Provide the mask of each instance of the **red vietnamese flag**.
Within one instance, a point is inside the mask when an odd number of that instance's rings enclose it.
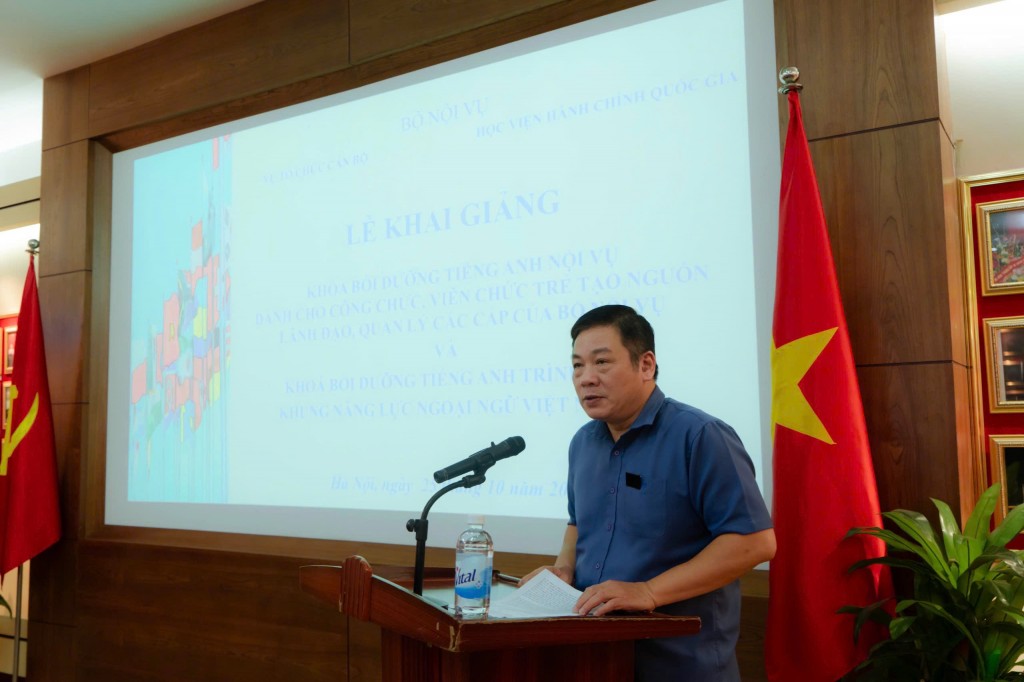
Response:
[[[864,535],[843,539],[853,526],[882,526],[876,486],[859,389],[825,221],[796,91],[788,92],[790,118],[782,169],[779,245],[771,359],[773,383],[773,517],[778,548],[769,570],[770,596],[765,655],[769,680],[777,682],[834,682],[862,661],[873,642],[865,630],[858,646],[853,643],[853,616],[836,614],[845,605],[865,606],[892,595],[889,574],[880,567],[847,572],[857,560],[885,555],[882,541]]]
[[[0,509],[4,512],[0,522],[0,574],[5,573],[29,560],[58,540],[61,532],[58,501],[57,474],[53,425],[33,257],[31,255],[18,320],[18,331],[15,342],[14,364],[9,407],[5,414],[0,467]]]

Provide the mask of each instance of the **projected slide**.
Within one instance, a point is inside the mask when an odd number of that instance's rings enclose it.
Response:
[[[585,419],[572,387],[570,327],[580,314],[597,305],[624,302],[654,324],[662,389],[733,424],[760,468],[764,422],[760,382],[769,341],[755,314],[765,287],[757,282],[748,89],[742,0],[728,0],[681,11],[687,3],[659,3],[321,101],[115,156],[115,242],[131,245],[113,258],[108,522],[411,543],[403,524],[438,488],[431,473],[509,436],[523,436],[527,449],[491,468],[483,485],[450,493],[432,511],[431,544],[448,546],[467,512],[483,512],[504,550],[556,550],[566,516],[566,447]],[[545,534],[541,549],[519,535],[525,529]]]
[[[138,161],[134,200],[136,249],[132,255],[130,430],[129,429],[129,498],[143,501],[226,502],[227,412],[226,408],[230,283],[227,257],[230,249],[231,164],[228,138],[215,139]]]

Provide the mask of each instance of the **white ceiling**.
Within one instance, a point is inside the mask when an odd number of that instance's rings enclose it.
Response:
[[[41,139],[42,79],[117,53],[193,25],[252,4],[258,0],[0,0],[0,152]]]
[[[117,53],[254,3],[258,0],[0,0],[0,152],[38,141],[41,136],[42,79]],[[986,3],[993,0],[935,0],[941,11],[954,11]]]

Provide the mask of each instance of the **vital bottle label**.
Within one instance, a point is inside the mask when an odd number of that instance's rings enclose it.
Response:
[[[456,560],[456,568],[455,591],[458,596],[469,599],[478,599],[486,597],[489,593],[491,581],[491,569],[488,563],[486,555],[472,554],[459,554]]]

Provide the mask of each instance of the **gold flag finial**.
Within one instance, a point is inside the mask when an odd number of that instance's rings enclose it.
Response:
[[[800,91],[804,86],[798,82],[800,73],[797,67],[786,67],[779,71],[779,79],[783,84],[778,90],[780,94],[786,94],[792,90]]]

